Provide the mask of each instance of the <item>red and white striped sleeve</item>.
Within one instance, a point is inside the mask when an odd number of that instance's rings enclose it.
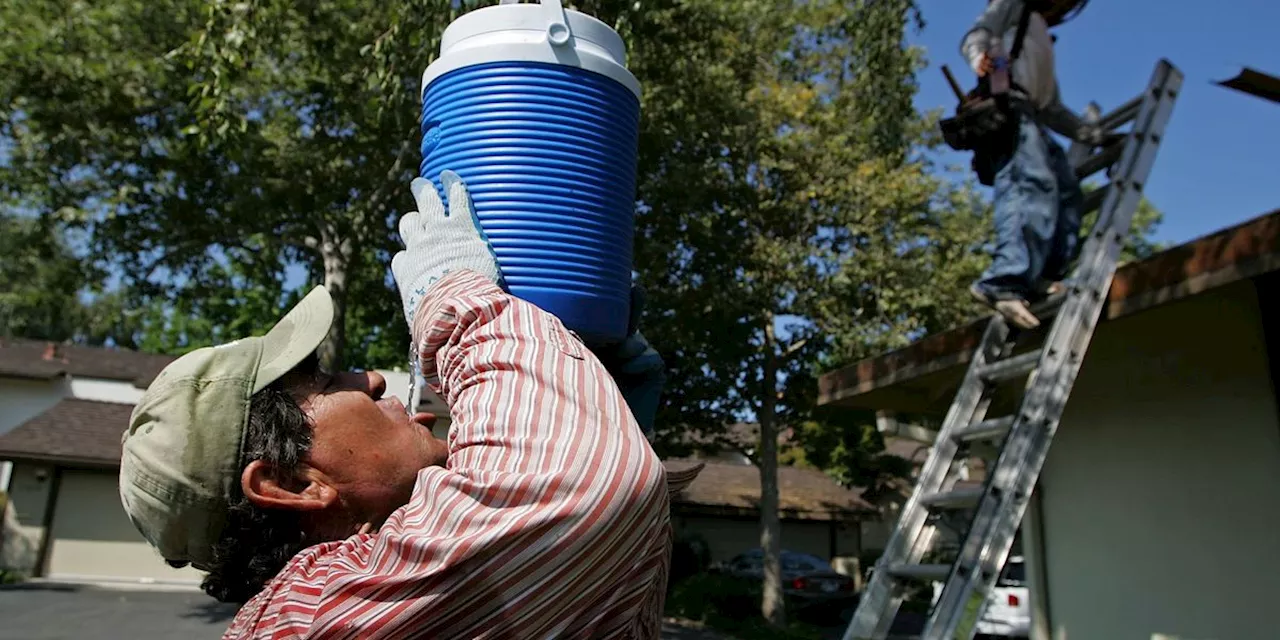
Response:
[[[413,331],[426,377],[449,403],[452,417],[447,467],[421,470],[411,502],[393,514],[378,532],[304,550],[249,607],[255,637],[403,637],[658,638],[670,553],[669,507],[665,472],[603,365],[554,316],[506,293],[476,274],[462,271],[439,282],[421,303]]]

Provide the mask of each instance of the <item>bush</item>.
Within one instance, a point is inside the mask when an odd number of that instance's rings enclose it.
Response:
[[[673,542],[672,557],[670,566],[668,595],[670,595],[674,586],[693,576],[707,571],[711,563],[711,556],[709,546],[703,537],[697,534],[682,534]]]
[[[709,623],[717,615],[732,617],[748,616],[758,610],[761,594],[760,586],[725,575],[702,572],[686,578],[675,585],[667,601],[666,610],[668,615]]]
[[[767,624],[760,615],[761,586],[756,583],[721,574],[702,572],[689,577],[675,585],[666,602],[665,615],[701,622],[712,628],[734,636],[740,640],[817,640],[822,637],[818,629],[809,625],[791,622],[785,629],[776,629]]]

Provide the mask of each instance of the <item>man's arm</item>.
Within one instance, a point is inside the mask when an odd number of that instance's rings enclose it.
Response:
[[[505,292],[492,252],[479,228],[466,189],[457,176],[446,172],[442,179],[450,198],[448,214],[431,184],[415,179],[413,187],[420,211],[403,216],[400,227],[406,249],[395,256],[392,264],[423,375],[450,405],[449,457],[446,466],[421,469],[410,500],[375,532],[305,554],[298,568],[323,579],[329,609],[342,613],[317,617],[312,630],[382,629],[391,636],[470,637],[495,629],[528,637],[586,636],[619,628],[656,638],[670,545],[666,472],[633,418],[615,382],[596,357],[552,315]]]
[[[1002,38],[1005,33],[1015,24],[1023,9],[1024,0],[992,0],[962,39],[960,51],[975,73],[981,76],[985,74],[984,62],[988,54]]]
[[[606,460],[613,475],[623,475],[638,485],[661,484],[663,470],[610,374],[599,361],[557,318],[529,303],[509,295],[485,279],[468,271],[449,275],[430,291],[419,309],[412,334],[426,378],[449,404],[453,421],[449,436],[450,468],[461,471],[472,468],[487,472],[570,473],[575,481],[594,483],[593,477],[605,471],[594,466]]]
[[[1053,97],[1048,106],[1040,111],[1038,120],[1052,130],[1073,140],[1093,144],[1101,144],[1102,132],[1096,125],[1089,124],[1062,103],[1058,84],[1055,80]]]

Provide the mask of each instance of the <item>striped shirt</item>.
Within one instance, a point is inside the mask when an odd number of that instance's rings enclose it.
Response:
[[[377,532],[312,546],[296,555],[260,593],[242,608],[223,638],[658,638],[671,548],[667,475],[611,378],[591,352],[552,315],[507,294],[473,272],[459,272],[436,284],[419,306],[412,332],[426,378],[449,404],[453,421],[448,438],[448,464],[419,471],[411,502],[397,510]]]

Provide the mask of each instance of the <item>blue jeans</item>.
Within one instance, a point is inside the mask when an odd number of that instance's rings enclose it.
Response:
[[[1030,115],[1020,114],[1018,140],[1013,153],[995,159],[994,200],[994,216],[997,238],[993,261],[975,285],[991,299],[1015,298],[1032,299],[1038,298],[1047,283],[1063,279],[1078,251],[1083,203],[1083,194],[1064,151]]]

